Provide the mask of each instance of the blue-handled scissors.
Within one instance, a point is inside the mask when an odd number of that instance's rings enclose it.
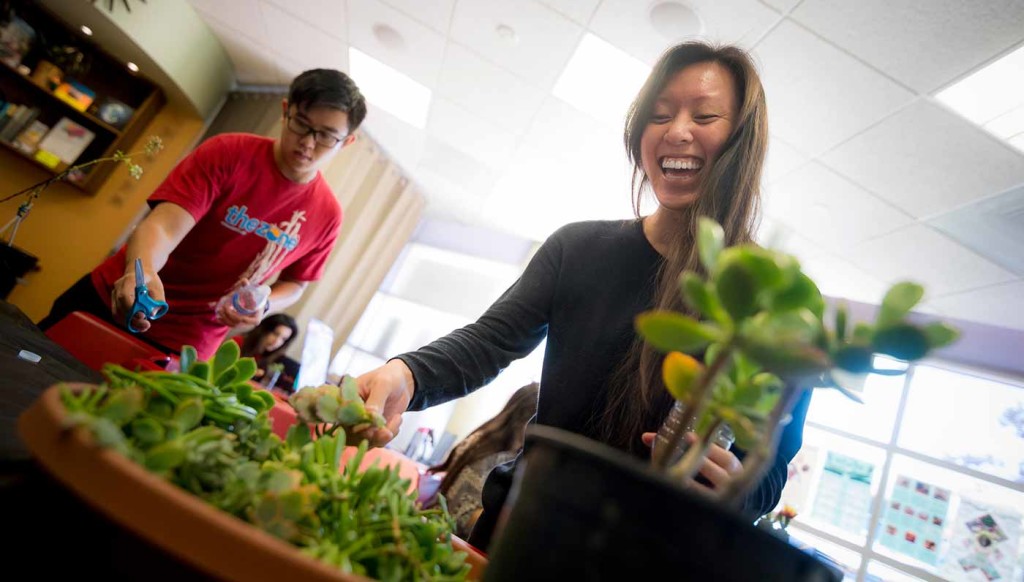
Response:
[[[145,282],[141,258],[137,258],[135,264],[135,299],[131,309],[127,316],[126,327],[133,333],[137,333],[141,331],[133,327],[132,323],[134,318],[137,313],[142,313],[147,320],[154,320],[158,319],[167,313],[169,307],[166,302],[154,299],[149,295],[147,286]]]

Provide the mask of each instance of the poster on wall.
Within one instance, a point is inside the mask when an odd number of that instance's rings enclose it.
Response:
[[[804,445],[788,465],[788,474],[786,484],[781,496],[778,507],[792,506],[798,514],[806,512],[808,508],[807,504],[811,488],[814,469],[817,465],[819,456],[819,448],[812,446]]]
[[[907,556],[932,566],[937,565],[941,550],[943,530],[946,524],[951,492],[947,489],[900,475],[896,479],[891,497],[887,501],[880,526],[881,530],[879,538],[881,545]]]
[[[1024,579],[1024,566],[1021,562],[1021,514],[1007,509],[994,507],[984,502],[962,497],[953,524],[949,550],[942,563],[942,575],[950,579],[986,582],[998,580],[1017,581]]]
[[[871,481],[874,467],[871,463],[833,452],[828,452],[812,510],[812,517],[818,521],[834,526],[844,531],[857,535],[866,535],[872,498],[871,491]]]

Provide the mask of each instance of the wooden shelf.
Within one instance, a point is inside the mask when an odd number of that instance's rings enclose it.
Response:
[[[0,140],[0,147],[8,150],[21,157],[27,161],[50,173],[57,174],[65,170],[68,166],[62,162],[57,167],[52,168],[34,158],[31,154],[27,154],[12,143]],[[79,188],[82,187],[77,183],[66,179],[66,183],[70,184]]]
[[[75,46],[88,55],[88,66],[74,78],[94,92],[97,100],[108,99],[119,101],[133,109],[132,116],[122,128],[114,127],[89,111],[82,111],[54,94],[43,81],[39,82],[7,64],[0,64],[0,99],[38,110],[36,119],[51,129],[65,117],[92,132],[94,136],[75,162],[79,164],[100,158],[112,156],[117,150],[128,151],[165,103],[164,95],[157,85],[143,76],[129,72],[125,67],[123,60],[109,54],[92,39],[82,36],[76,27],[63,20],[61,16],[32,0],[8,0],[15,13],[37,32],[36,39],[47,38],[51,43]],[[101,164],[91,168],[78,182],[67,182],[85,193],[94,194],[104,183],[117,164]],[[0,155],[9,156],[2,150],[8,150],[14,155],[13,162],[23,161],[56,176],[69,166],[62,163],[52,169],[10,143],[0,142]],[[47,57],[41,42],[36,42],[20,61],[30,69]],[[0,173],[0,187],[4,183],[11,160],[4,159],[4,171]]]
[[[66,108],[69,114],[75,116],[100,129],[110,133],[116,136],[122,135],[122,131],[87,112],[77,109],[57,96],[45,87],[41,86],[29,77],[21,74],[7,65],[2,65],[0,68],[10,75],[15,76],[23,80],[24,84],[35,89],[36,93],[44,95],[45,98]]]

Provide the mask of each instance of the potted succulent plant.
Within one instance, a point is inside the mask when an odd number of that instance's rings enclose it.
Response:
[[[42,467],[105,515],[164,551],[159,560],[172,556],[218,579],[275,579],[287,577],[354,582],[374,578],[390,580],[460,580],[476,578],[481,559],[467,555],[468,546],[452,536],[453,523],[444,506],[422,509],[416,502],[416,493],[397,467],[362,466],[368,448],[365,440],[347,463],[342,461],[347,431],[384,422],[382,417],[366,409],[352,377],[342,384],[303,389],[291,398],[298,419],[283,439],[272,432],[268,414],[273,407],[286,405],[249,383],[257,368],[253,358],[239,358],[239,344],[228,340],[209,361],[198,361],[193,347],[182,348],[181,372],[133,371],[109,363],[102,370],[108,382],[100,386],[52,386],[19,420],[19,432]],[[149,576],[155,565],[130,555],[133,564],[120,566],[133,578]],[[91,563],[82,563],[81,572],[89,572]]]
[[[875,353],[911,362],[957,339],[956,330],[941,322],[917,325],[905,319],[924,294],[921,285],[901,282],[886,292],[876,322],[851,324],[842,306],[826,324],[824,301],[817,287],[792,256],[751,245],[723,248],[723,229],[709,218],[700,221],[697,246],[706,276],[687,271],[680,277],[680,291],[692,315],[669,311],[650,311],[637,316],[636,328],[646,341],[666,354],[662,380],[677,402],[660,432],[650,466],[605,445],[549,427],[534,427],[506,509],[505,523],[493,549],[487,578],[495,580],[584,577],[590,579],[644,578],[670,572],[683,579],[748,580],[830,580],[839,575],[808,555],[755,526],[736,510],[759,481],[774,455],[783,422],[803,391],[816,387],[835,388],[857,401],[857,387],[868,373],[893,373],[872,368]],[[717,431],[725,423],[733,431],[737,445],[746,451],[742,472],[713,497],[689,488]],[[695,427],[696,440],[680,457],[675,454],[688,427]],[[703,364],[692,356],[703,352]]]

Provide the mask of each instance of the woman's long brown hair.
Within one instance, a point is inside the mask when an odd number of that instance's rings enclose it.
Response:
[[[658,274],[654,302],[655,308],[687,311],[681,300],[678,279],[685,270],[703,272],[695,244],[698,219],[703,216],[711,217],[723,226],[727,246],[751,241],[756,227],[762,170],[768,142],[767,113],[764,91],[755,67],[746,51],[732,46],[715,46],[701,42],[687,42],[671,48],[662,55],[628,111],[624,133],[624,141],[629,159],[633,166],[633,198],[636,217],[640,219],[640,200],[649,179],[642,168],[641,139],[653,112],[654,103],[669,81],[684,68],[699,63],[718,63],[732,74],[736,87],[739,110],[735,128],[714,165],[700,184],[700,195],[690,208],[684,227],[678,230]],[[656,431],[672,402],[662,383],[660,371],[663,355],[637,337],[630,350],[612,378],[604,412],[598,430],[605,442],[640,455],[648,454],[640,439],[641,432]]]
[[[516,451],[523,446],[527,424],[536,413],[540,386],[536,383],[532,383],[517,390],[508,401],[502,411],[475,430],[453,449],[444,462],[429,469],[431,473],[447,471],[439,487],[439,492],[445,494],[465,467],[494,454],[509,451]]]

